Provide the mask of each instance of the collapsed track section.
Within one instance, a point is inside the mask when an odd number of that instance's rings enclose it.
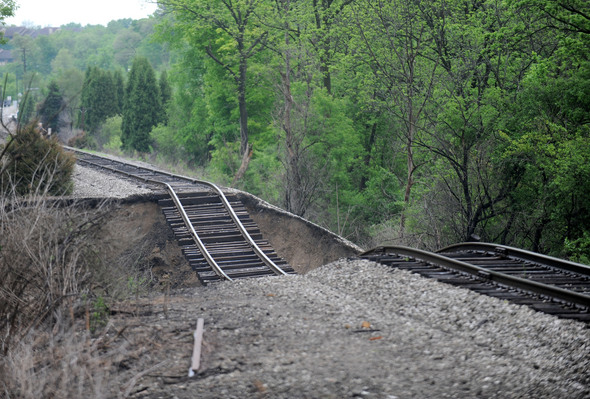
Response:
[[[527,305],[536,310],[555,315],[559,317],[575,319],[590,323],[590,267],[583,265],[509,247],[492,244],[478,243],[465,243],[447,247],[434,253],[404,247],[392,246],[377,247],[360,255],[362,258],[378,262],[392,267],[403,269],[450,284],[470,289],[483,294],[500,298],[514,303]]]
[[[168,223],[174,232],[189,263],[203,284],[221,280],[230,280],[242,278],[292,274],[294,270],[282,259],[276,253],[270,244],[266,241],[240,201],[234,196],[226,196],[219,187],[211,183],[128,163],[66,147],[70,152],[75,152],[79,163],[118,174],[153,185],[164,187],[168,192],[169,198],[158,200]]]

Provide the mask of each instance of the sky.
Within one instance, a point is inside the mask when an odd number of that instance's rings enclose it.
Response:
[[[20,25],[47,27],[47,26],[56,27],[73,22],[84,26],[88,24],[96,25],[97,24],[106,25],[112,20],[127,18],[138,19],[146,17],[154,12],[157,7],[154,0],[16,0],[19,6],[14,17],[5,19],[6,25]]]

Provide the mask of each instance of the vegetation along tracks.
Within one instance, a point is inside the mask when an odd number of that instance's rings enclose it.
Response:
[[[441,249],[435,253],[405,247],[391,246],[381,246],[362,253],[360,257],[394,267],[407,270],[448,283],[470,289],[483,294],[507,300],[514,303],[527,305],[536,310],[555,315],[559,317],[574,319],[590,323],[590,267],[580,264],[510,247],[484,243],[461,243]]]
[[[170,197],[158,201],[168,223],[174,232],[185,256],[203,284],[215,281],[241,278],[291,274],[295,271],[282,259],[276,253],[269,243],[263,239],[261,232],[251,218],[243,205],[235,196],[226,194],[215,184],[117,160],[66,147],[70,151],[75,152],[79,163],[123,175],[129,178],[165,187]]]

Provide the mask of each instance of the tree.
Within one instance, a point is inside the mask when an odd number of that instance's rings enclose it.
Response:
[[[113,44],[114,57],[115,61],[125,69],[127,69],[130,63],[136,55],[136,51],[138,46],[142,39],[142,37],[136,32],[128,30],[122,30],[118,35]]]
[[[84,82],[81,95],[81,113],[79,123],[81,128],[90,132],[95,132],[106,119],[117,114],[118,98],[114,80],[112,74],[108,71],[103,70],[97,67],[89,67],[86,71]]]
[[[23,36],[16,33],[10,43],[17,47],[20,56],[20,60],[22,67],[23,76],[27,76],[27,72],[30,68],[30,64],[29,61],[32,50],[33,52],[34,44],[33,39],[27,35]]]
[[[113,75],[113,79],[115,87],[115,94],[116,100],[115,98],[116,109],[115,114],[120,115],[123,109],[125,92],[125,85],[124,81],[123,74],[120,70],[116,70]]]
[[[14,0],[0,0],[0,22],[3,26],[5,24],[4,19],[7,17],[13,16],[17,6]],[[0,44],[4,44],[5,40],[2,32],[0,32]]]
[[[435,161],[439,203],[444,203],[447,226],[453,233],[451,240],[470,240],[477,235],[490,232],[489,226],[506,215],[510,194],[518,184],[521,176],[510,169],[513,165],[499,158],[497,152],[501,144],[498,127],[502,120],[504,108],[512,101],[535,54],[544,54],[544,34],[538,34],[539,40],[534,40],[522,29],[528,19],[506,3],[491,1],[456,0],[420,3],[420,14],[433,37],[432,50],[436,56],[440,66],[435,89],[433,105],[427,111],[432,127],[419,144],[430,151]]]
[[[506,121],[503,132],[506,143],[504,157],[517,163],[523,176],[521,183],[513,194],[510,221],[514,226],[509,237],[503,239],[512,239],[517,245],[558,256],[572,256],[577,260],[590,260],[590,210],[588,205],[590,201],[590,150],[590,61],[587,50],[590,40],[590,7],[588,3],[575,1],[557,2],[536,0],[524,1],[519,4],[527,13],[528,19],[537,21],[534,31],[545,30],[553,43],[552,50],[536,60],[522,81],[522,88],[515,97],[514,104],[508,108],[508,115],[515,115]]]
[[[45,129],[51,129],[53,133],[58,133],[60,126],[60,116],[65,107],[64,100],[59,87],[55,81],[52,81],[48,87],[48,93],[44,100],[40,106],[38,111],[41,122]]]
[[[29,124],[12,136],[9,144],[0,151],[0,177],[0,195],[9,193],[13,190],[20,195],[35,193],[48,193],[52,195],[64,195],[70,193],[73,187],[71,179],[75,164],[75,159],[71,154],[67,153],[55,139],[47,139],[39,135],[34,124]],[[4,154],[7,160],[2,159]]]
[[[199,48],[228,74],[234,82],[239,111],[240,141],[240,154],[244,156],[241,170],[247,165],[249,148],[247,94],[248,66],[248,61],[263,48],[269,32],[256,23],[256,14],[263,1],[259,0],[239,0],[235,1],[223,0],[208,1],[202,0],[193,1],[185,0],[162,0],[157,3],[174,12],[189,42]]]
[[[158,81],[161,98],[162,110],[162,123],[167,124],[168,122],[167,109],[170,101],[172,97],[172,89],[169,83],[168,79],[168,75],[165,69],[161,73]]]
[[[141,152],[149,152],[151,143],[150,135],[151,129],[161,121],[161,106],[159,90],[154,71],[146,58],[142,57],[136,57],[132,64],[125,92],[125,98],[123,110],[122,129],[122,148],[127,151],[134,150]]]
[[[53,74],[60,74],[72,69],[75,68],[75,60],[70,50],[66,48],[61,48],[58,52],[54,59],[52,60],[51,65]]]
[[[388,2],[376,1],[361,2],[353,7],[356,23],[356,38],[358,63],[367,63],[374,79],[365,76],[365,82],[369,83],[374,92],[373,98],[377,106],[385,110],[395,122],[392,126],[394,135],[399,135],[405,148],[406,168],[405,177],[399,179],[405,185],[403,201],[407,210],[410,203],[411,191],[415,181],[415,173],[420,165],[416,160],[415,153],[420,134],[427,129],[428,122],[425,110],[430,105],[437,75],[438,61],[436,55],[431,49],[433,39],[426,24],[420,17],[419,8],[415,2],[393,0]],[[406,212],[402,211],[400,219],[400,238],[404,236]]]
[[[313,0],[311,4],[312,6],[313,17],[315,24],[315,31],[313,35],[312,42],[315,50],[319,57],[324,87],[331,95],[332,91],[332,80],[331,71],[333,59],[336,51],[338,39],[336,41],[335,29],[337,18],[350,4],[354,3],[354,0]]]
[[[521,0],[518,5],[526,7],[531,6],[541,11],[544,16],[548,17],[548,27],[554,30],[572,33],[579,33],[583,35],[590,35],[590,4],[584,0],[567,0],[561,1],[539,0]]]
[[[274,18],[276,28],[280,33],[276,38],[276,43],[269,44],[279,57],[280,64],[271,68],[279,70],[277,110],[275,123],[281,139],[279,157],[284,169],[283,192],[283,205],[285,209],[297,215],[304,216],[310,206],[315,200],[321,185],[325,183],[318,172],[321,168],[313,155],[313,147],[318,144],[318,139],[310,127],[314,124],[313,99],[316,94],[313,80],[315,69],[312,60],[307,57],[301,33],[307,30],[303,22],[295,20],[300,14],[302,3],[290,0],[280,0],[275,3]]]

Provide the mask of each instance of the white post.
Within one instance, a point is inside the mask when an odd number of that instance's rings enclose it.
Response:
[[[202,338],[204,326],[204,319],[199,318],[197,322],[197,326],[194,335],[195,342],[194,343],[193,353],[192,360],[192,364],[189,370],[188,376],[193,377],[195,373],[199,369],[200,365],[200,356],[201,352]]]

